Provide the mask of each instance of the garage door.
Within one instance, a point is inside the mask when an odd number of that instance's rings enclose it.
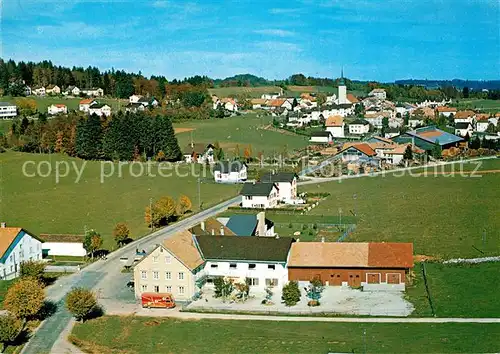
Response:
[[[337,273],[334,273],[330,274],[329,284],[333,286],[340,286],[342,285],[341,274]]]
[[[380,282],[380,274],[378,273],[371,273],[367,274],[367,282],[370,284],[379,284]]]
[[[348,273],[348,285],[355,288],[359,288],[361,285],[361,278],[359,273]]]
[[[387,276],[387,283],[392,284],[399,284],[400,282],[400,274],[398,273],[388,273]]]

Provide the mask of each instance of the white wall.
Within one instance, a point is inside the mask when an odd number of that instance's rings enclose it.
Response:
[[[214,171],[214,178],[216,182],[221,183],[236,183],[247,180],[247,170],[244,166],[240,172],[232,172],[228,174],[224,174],[219,171]]]
[[[332,133],[333,137],[344,137],[344,124],[341,125],[343,126],[337,127],[339,126],[330,127],[326,127],[326,131],[330,131]]]
[[[278,199],[277,192],[276,193],[276,194],[273,198],[272,196],[268,197],[264,196],[250,196],[248,197],[242,196],[242,207],[245,208],[272,208],[276,207]],[[275,189],[274,191],[271,193],[275,193]],[[252,199],[247,199],[247,198],[251,198]]]
[[[83,243],[73,242],[75,243],[63,242],[45,242],[42,246],[42,250],[46,250],[47,254],[51,256],[86,256],[86,251],[83,246]]]
[[[42,243],[28,234],[26,232],[21,240],[17,244],[12,251],[5,256],[7,256],[4,263],[0,263],[0,279],[13,279],[20,275],[19,274],[21,261],[36,260],[42,260]]]
[[[365,134],[369,132],[369,126],[368,124],[364,125],[360,124],[350,124],[349,127],[349,133],[352,134]]]
[[[17,109],[16,105],[11,105],[7,106],[0,106],[0,118],[12,118],[16,116],[17,116]]]
[[[207,261],[204,269],[205,273],[210,277],[218,276],[240,278],[258,278],[258,285],[250,286],[250,293],[252,290],[263,291],[266,287],[266,279],[277,279],[277,285],[275,286],[280,288],[288,282],[288,271],[282,264],[273,262],[268,263],[246,262],[211,261]],[[231,268],[230,264],[235,264],[237,268]],[[250,265],[255,265],[255,269],[250,269]],[[274,266],[274,269],[270,269],[269,266]],[[216,269],[212,267],[216,265]],[[211,286],[210,283],[206,286]]]

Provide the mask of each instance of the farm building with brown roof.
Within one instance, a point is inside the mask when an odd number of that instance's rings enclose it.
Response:
[[[309,281],[313,279],[318,279],[327,286],[349,286],[355,288],[362,287],[366,290],[405,290],[406,275],[413,266],[413,243],[360,243],[338,242],[294,242],[291,247],[288,265],[288,274],[289,280],[302,281]]]

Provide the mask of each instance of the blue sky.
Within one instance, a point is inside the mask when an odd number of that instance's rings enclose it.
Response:
[[[50,60],[59,65],[97,66],[102,69],[122,69],[150,74],[162,74],[171,79],[200,74],[216,78],[242,73],[250,73],[271,79],[287,77],[294,73],[325,77],[338,77],[342,66],[347,77],[354,79],[388,81],[407,78],[448,79],[500,79],[500,13],[498,0],[289,0],[283,1],[237,0],[188,2],[168,0],[101,1],[93,0],[4,0],[1,9],[1,36],[0,57],[29,61]]]

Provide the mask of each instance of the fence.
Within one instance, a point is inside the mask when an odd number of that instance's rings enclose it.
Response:
[[[344,232],[339,238],[337,241],[337,242],[341,242],[344,241],[347,236],[355,230],[356,226],[355,224],[349,224],[351,225],[347,225],[347,229]]]

